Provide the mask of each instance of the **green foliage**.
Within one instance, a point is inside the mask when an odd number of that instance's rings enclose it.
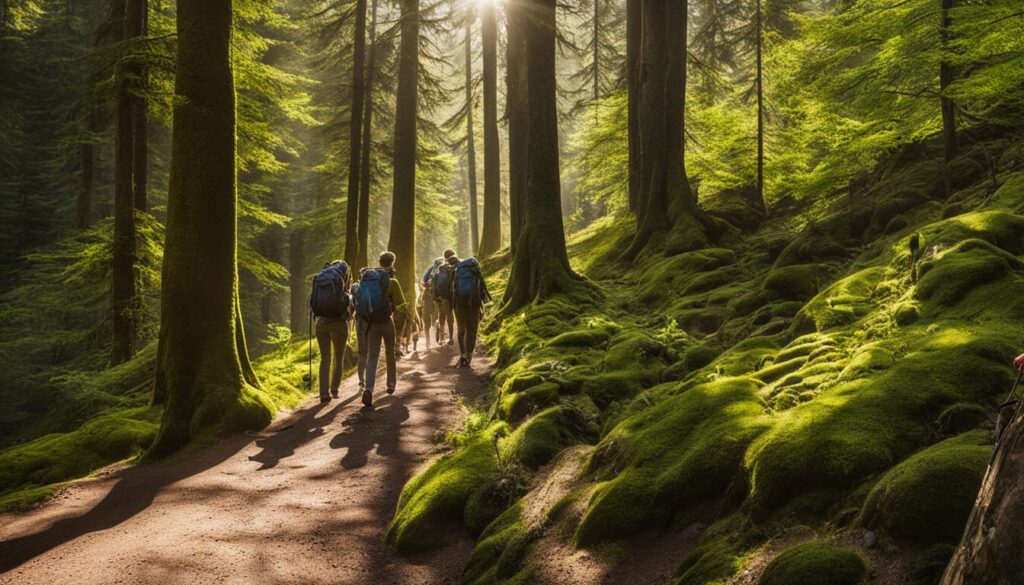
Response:
[[[816,542],[812,542],[791,547],[773,560],[765,569],[758,582],[759,585],[859,585],[868,568],[863,558],[855,552],[832,544]]]

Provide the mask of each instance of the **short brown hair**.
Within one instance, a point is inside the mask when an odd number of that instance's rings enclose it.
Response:
[[[444,259],[447,260],[451,257],[455,255],[455,251],[451,249],[448,249],[444,251]]]
[[[385,251],[380,255],[379,259],[379,263],[381,267],[387,268],[392,267],[395,261],[396,257],[394,253],[389,251]]]

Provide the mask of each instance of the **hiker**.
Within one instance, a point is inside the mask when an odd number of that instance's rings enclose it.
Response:
[[[439,317],[438,331],[436,339],[439,345],[444,344],[446,323],[448,332],[447,345],[452,346],[454,335],[454,317],[451,304],[451,285],[455,267],[459,263],[454,251],[449,249],[444,252],[445,263],[440,266],[434,276],[430,288],[432,289]]]
[[[348,265],[341,261],[335,261],[324,265],[322,269],[314,278],[308,303],[311,317],[316,316],[315,335],[320,354],[319,379],[319,392],[321,404],[328,403],[333,398],[338,398],[344,364],[343,362],[347,344],[351,302],[347,289],[350,273]],[[331,373],[332,360],[334,364],[333,377]],[[312,361],[312,351],[310,351],[310,361]]]
[[[355,287],[354,301],[357,317],[357,336],[362,335],[359,345],[360,386],[363,404],[371,407],[382,342],[384,346],[387,371],[386,391],[389,395],[394,393],[397,381],[396,354],[397,349],[395,324],[393,318],[395,314],[405,314],[407,310],[406,301],[400,285],[394,278],[395,253],[387,251],[380,255],[378,268],[362,268],[359,284]]]
[[[458,339],[460,354],[459,367],[469,367],[471,364],[484,304],[490,300],[490,295],[480,270],[480,265],[476,258],[471,257],[458,263],[455,268],[454,275],[451,285],[451,297],[454,315],[458,325]]]
[[[436,316],[438,312],[437,305],[430,288],[434,275],[444,262],[444,258],[437,258],[427,270],[424,274],[421,284],[421,293],[419,297],[417,309],[420,317],[421,326],[421,330],[426,343],[426,348],[430,350],[430,332],[432,327],[435,327]]]

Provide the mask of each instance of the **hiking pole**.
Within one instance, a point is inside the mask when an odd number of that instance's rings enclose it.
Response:
[[[1024,376],[1024,370],[1020,370],[1010,392],[1004,400],[1002,404],[997,408],[997,424],[995,444],[992,456],[990,460],[990,465],[993,463],[998,452],[1002,437],[1007,427],[1016,419],[1020,412],[1022,401],[1013,399],[1016,393],[1017,388]],[[1010,406],[1015,406],[1012,416],[1007,420],[1003,420],[1003,411]]]

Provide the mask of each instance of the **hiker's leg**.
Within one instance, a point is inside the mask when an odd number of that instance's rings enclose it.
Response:
[[[393,322],[382,325],[381,330],[386,352],[387,374],[387,388],[392,391],[396,388],[397,378],[396,353],[396,331]]]
[[[475,349],[480,321],[480,313],[479,309],[468,309],[466,318],[467,322],[466,345],[465,355],[467,360],[471,360]]]
[[[358,318],[354,320],[354,325],[356,329],[357,347],[357,373],[360,385],[365,385],[365,376],[366,366],[368,359],[367,325]]]
[[[366,390],[372,393],[375,383],[379,362],[380,353],[383,336],[381,327],[378,323],[370,326],[367,335],[368,352],[366,365],[365,380]],[[389,351],[393,348],[386,348],[385,351]],[[390,358],[393,359],[393,351]]]
[[[318,318],[315,331],[317,343],[320,353],[319,380],[319,394],[321,399],[328,398],[329,394],[328,385],[330,377],[331,357],[331,333],[329,327],[320,323]]]
[[[330,387],[332,395],[337,396],[340,388],[344,366],[344,359],[348,335],[348,321],[341,320],[331,328],[331,340],[334,352],[334,367]]]
[[[457,324],[458,342],[460,356],[465,357],[466,355],[466,349],[467,317],[467,310],[464,308],[457,308],[454,312]]]

